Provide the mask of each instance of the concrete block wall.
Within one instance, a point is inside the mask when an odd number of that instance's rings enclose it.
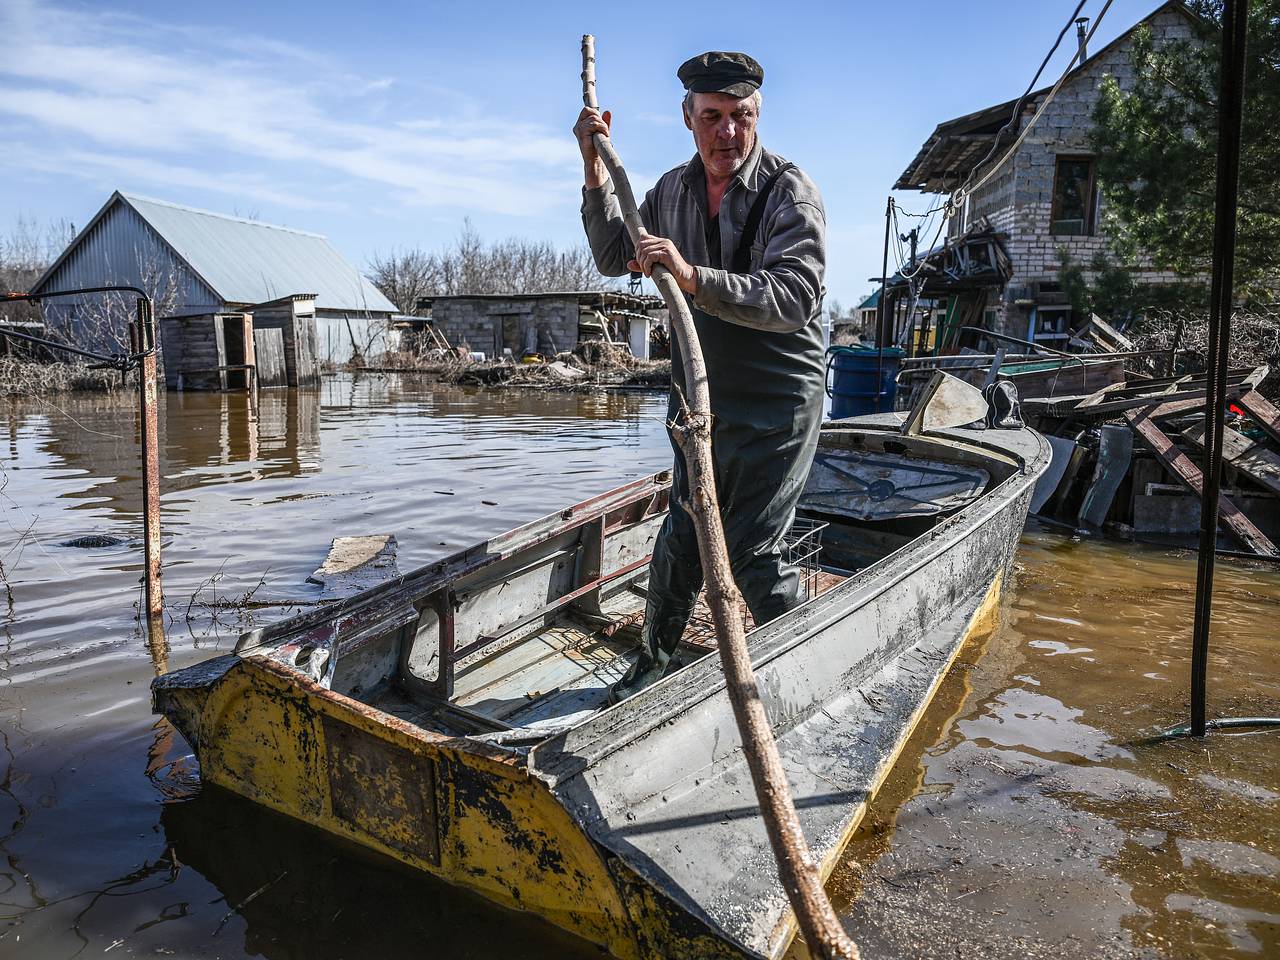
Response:
[[[539,352],[547,355],[570,350],[577,344],[580,307],[577,298],[513,297],[508,298],[454,297],[437,299],[432,306],[432,318],[452,345],[467,345],[471,350],[484,352],[488,358],[501,357],[503,348],[508,348],[517,359],[524,351],[532,329]]]

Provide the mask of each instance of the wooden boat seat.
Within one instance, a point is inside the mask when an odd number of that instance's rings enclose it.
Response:
[[[605,704],[608,688],[625,673],[638,655],[646,596],[644,582],[638,582],[608,599],[602,606],[603,617],[569,610],[527,638],[457,670],[453,695],[448,705],[461,731],[473,733],[475,725],[486,726],[493,731],[518,730],[528,734],[556,730],[591,715]],[[412,722],[449,723],[450,711],[435,698],[416,696],[394,684],[374,697],[371,705]],[[715,651],[714,630],[704,596],[700,597],[675,659],[679,668]],[[831,589],[849,576],[843,571],[819,570],[816,579],[819,594]],[[748,611],[743,610],[748,631],[756,627]]]

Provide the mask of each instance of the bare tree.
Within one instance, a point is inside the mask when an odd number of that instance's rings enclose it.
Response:
[[[128,323],[137,317],[135,295],[110,293],[49,301],[43,305],[20,303],[6,305],[0,312],[0,319],[31,321],[45,320],[47,335],[84,348],[123,352],[128,349]],[[0,238],[0,289],[27,293],[74,238],[76,231],[71,222],[61,218],[42,225],[36,219],[19,216],[8,233]],[[171,313],[177,304],[180,294],[178,269],[172,260],[156,255],[140,256],[135,270],[118,271],[119,276],[113,279],[109,272],[103,283],[136,283],[152,298],[157,318]]]
[[[589,249],[584,245],[561,250],[550,242],[511,238],[493,243],[485,243],[468,219],[453,245],[435,253],[416,248],[396,250],[385,256],[376,254],[371,258],[367,276],[403,313],[413,313],[422,297],[463,294],[528,293],[567,290],[596,290],[613,288],[617,283],[599,276]]]
[[[137,313],[137,295],[127,292],[85,295],[54,304],[52,300],[44,313],[48,332],[62,341],[87,349],[126,353],[130,348],[128,330]],[[179,268],[172,259],[156,253],[149,255],[139,255],[136,271],[123,271],[115,276],[109,269],[102,284],[136,284],[151,298],[156,320],[172,313],[178,304],[180,292]]]
[[[76,231],[70,221],[58,219],[43,225],[36,219],[19,215],[6,235],[0,237],[0,291],[29,292],[31,288],[74,237]],[[38,321],[40,317],[39,306],[27,303],[5,304],[0,313],[0,320],[19,321]]]
[[[394,249],[386,256],[375,253],[369,263],[368,278],[403,314],[412,314],[420,298],[433,294],[439,285],[440,264],[438,255],[429,254],[418,248],[410,248],[403,250]]]

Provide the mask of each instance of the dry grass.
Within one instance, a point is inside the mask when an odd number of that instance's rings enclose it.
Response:
[[[440,378],[443,382],[467,385],[525,387],[553,390],[575,391],[604,388],[643,388],[664,389],[670,385],[670,360],[648,361],[635,359],[626,347],[592,341],[579,344],[573,353],[562,353],[555,358],[558,364],[570,367],[582,373],[581,377],[568,379],[550,365],[543,363],[461,363],[441,372]]]
[[[1254,368],[1263,364],[1270,365],[1271,375],[1262,383],[1261,392],[1272,399],[1280,394],[1280,307],[1238,310],[1232,318],[1229,363],[1232,368]],[[1207,314],[1188,311],[1153,311],[1130,334],[1137,350],[1168,349],[1172,347],[1178,323],[1183,324],[1179,348],[1193,352],[1192,356],[1183,358],[1181,373],[1200,373],[1206,369],[1209,347]]]
[[[471,363],[464,352],[433,349],[420,352],[409,350],[386,351],[369,357],[360,369],[375,371],[429,373],[440,373],[456,370]]]
[[[122,392],[131,388],[118,371],[91,369],[84,363],[39,363],[0,356],[0,395],[17,396],[34,396],[75,391],[106,393]]]

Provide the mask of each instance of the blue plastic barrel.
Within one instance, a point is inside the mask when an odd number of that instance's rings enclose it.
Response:
[[[882,367],[877,348],[860,345],[855,347],[835,346],[828,348],[827,393],[832,399],[830,418],[835,419],[893,410],[896,394],[896,378],[904,353],[900,348],[884,347]],[[877,375],[879,371],[879,382],[877,390]]]

